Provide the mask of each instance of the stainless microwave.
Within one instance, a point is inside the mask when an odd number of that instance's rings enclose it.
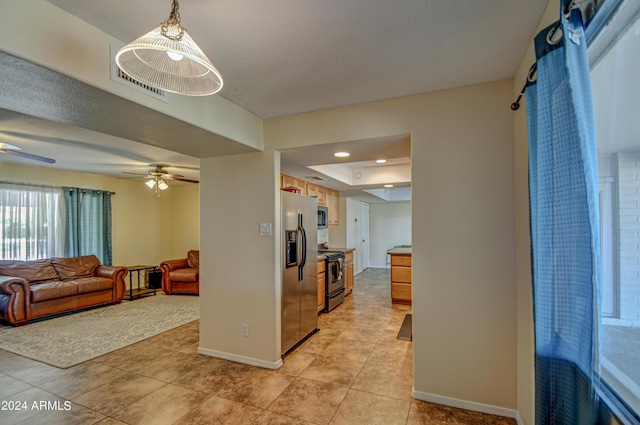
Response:
[[[328,228],[328,208],[325,206],[318,206],[318,219],[317,228],[320,229],[324,229]]]

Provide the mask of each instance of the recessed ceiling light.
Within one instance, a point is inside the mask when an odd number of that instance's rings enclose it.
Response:
[[[386,188],[391,188],[395,185],[391,184],[387,184],[383,186]]]
[[[337,152],[333,154],[335,155],[334,156],[342,158],[342,157],[346,157],[350,156],[350,153],[346,152]]]
[[[387,160],[385,159],[379,159],[375,161],[375,162],[379,164],[383,164],[387,162]]]

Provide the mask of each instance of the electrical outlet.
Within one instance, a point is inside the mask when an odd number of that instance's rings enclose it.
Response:
[[[249,336],[249,328],[248,324],[242,324],[242,336],[247,337]]]

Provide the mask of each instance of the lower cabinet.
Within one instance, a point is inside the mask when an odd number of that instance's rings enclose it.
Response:
[[[317,283],[318,287],[318,295],[317,293],[318,301],[318,312],[324,309],[325,305],[325,260],[318,260],[318,279]]]
[[[353,289],[354,285],[354,256],[353,251],[345,253],[345,264],[344,268],[345,268],[344,272],[345,276],[345,296],[351,293]]]
[[[392,302],[411,304],[412,298],[412,285],[411,254],[395,254],[391,253],[391,294]]]

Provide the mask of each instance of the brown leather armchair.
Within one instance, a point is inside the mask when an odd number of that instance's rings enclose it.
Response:
[[[160,268],[162,272],[162,288],[166,295],[170,295],[176,293],[199,294],[199,250],[192,250],[187,253],[187,258],[181,259],[164,261],[160,263]]]

